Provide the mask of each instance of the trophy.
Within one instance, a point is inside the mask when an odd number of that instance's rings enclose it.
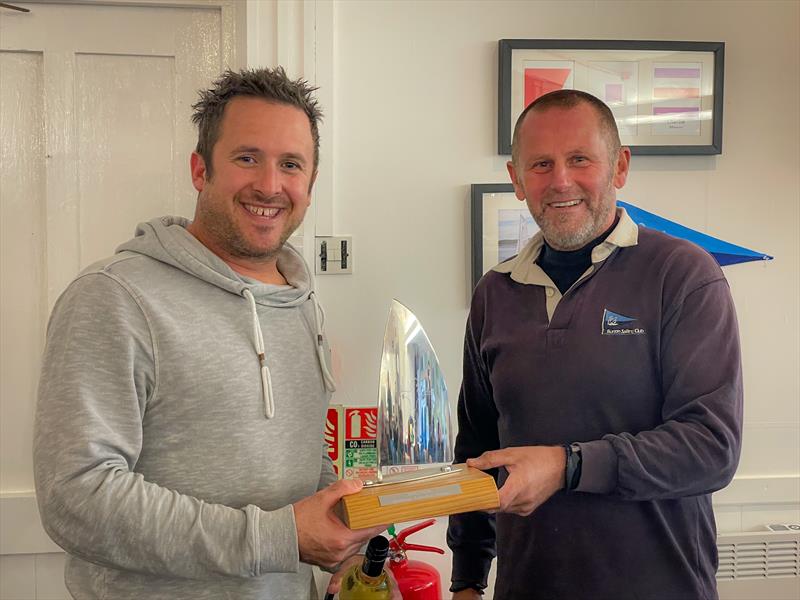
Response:
[[[486,473],[463,464],[453,465],[453,434],[446,386],[436,355],[420,322],[412,312],[397,300],[392,300],[384,338],[379,385],[377,442],[378,448],[378,467],[375,481],[364,481],[364,487],[360,492],[341,498],[340,513],[347,527],[355,529],[464,512],[499,508],[498,493],[494,479]]]

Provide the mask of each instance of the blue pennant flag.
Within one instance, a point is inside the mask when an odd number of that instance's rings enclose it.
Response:
[[[660,231],[673,236],[691,241],[708,251],[718,262],[722,266],[751,261],[762,260],[773,260],[772,256],[758,252],[721,240],[671,221],[625,202],[617,201],[618,205],[625,208],[632,220],[640,225]]]

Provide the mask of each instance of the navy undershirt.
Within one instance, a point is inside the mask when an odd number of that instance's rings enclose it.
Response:
[[[562,295],[569,289],[592,264],[591,257],[592,250],[606,239],[618,222],[618,216],[612,225],[602,234],[581,248],[573,251],[560,251],[553,248],[545,240],[542,249],[536,262],[557,286]]]

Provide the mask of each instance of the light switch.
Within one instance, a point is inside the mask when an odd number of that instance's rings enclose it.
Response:
[[[317,236],[315,239],[315,273],[319,275],[324,274],[335,274],[352,273],[353,256],[352,247],[352,236]]]

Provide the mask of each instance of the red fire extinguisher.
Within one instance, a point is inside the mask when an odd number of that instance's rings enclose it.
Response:
[[[431,519],[405,529],[390,540],[390,552],[389,567],[397,582],[403,600],[442,600],[440,573],[432,566],[421,561],[413,560],[408,560],[406,553],[410,551],[423,551],[444,554],[444,550],[437,547],[406,543],[406,538],[410,535],[434,524],[436,519]]]

